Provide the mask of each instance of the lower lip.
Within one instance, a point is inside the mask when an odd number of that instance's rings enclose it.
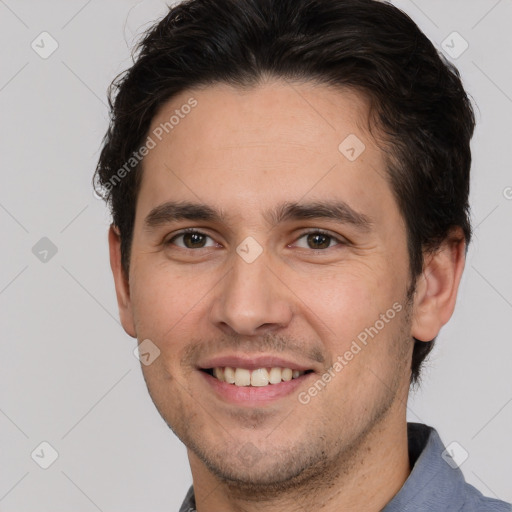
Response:
[[[255,386],[238,386],[224,382],[219,381],[218,379],[203,371],[200,371],[206,382],[222,400],[237,404],[252,406],[260,406],[292,394],[303,382],[314,373],[309,373],[288,381],[283,381],[278,384],[271,384],[259,387]]]

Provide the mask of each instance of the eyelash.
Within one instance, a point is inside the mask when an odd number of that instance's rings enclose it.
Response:
[[[345,240],[337,237],[331,234],[330,232],[316,228],[318,229],[313,229],[302,232],[295,240],[293,243],[295,243],[306,236],[314,234],[320,234],[329,237],[333,241],[337,242],[335,246],[340,245],[346,245],[349,243]],[[193,234],[197,234],[205,236],[213,240],[214,239],[207,234],[193,228],[187,228],[178,233],[174,235],[168,240],[165,243],[165,245],[174,245],[173,242],[179,237],[189,233]],[[201,247],[197,249],[194,249],[183,247],[176,246],[182,249],[193,251],[197,251],[199,249],[204,249],[209,247]],[[313,249],[309,248],[310,251],[326,251],[326,249],[330,249],[334,246],[331,246],[324,249]],[[290,243],[287,247],[290,247]]]
[[[314,234],[319,234],[328,237],[333,241],[338,242],[333,246],[328,247],[325,249],[315,249],[307,248],[311,251],[325,251],[339,245],[347,245],[348,241],[336,236],[325,230],[317,228],[318,229],[313,229],[307,230],[303,232],[298,236],[294,242],[295,243],[302,238],[309,235]]]

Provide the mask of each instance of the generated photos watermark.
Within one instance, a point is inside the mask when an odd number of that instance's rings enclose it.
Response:
[[[304,405],[308,404],[312,398],[318,395],[336,375],[340,373],[354,358],[358,354],[368,345],[369,340],[378,335],[403,308],[399,302],[395,302],[385,313],[379,315],[379,319],[374,322],[374,324],[362,330],[352,342],[350,346],[342,355],[338,355],[334,364],[325,371],[323,375],[319,378],[305,391],[298,393],[298,401]]]
[[[186,103],[182,104],[180,108],[175,110],[168,120],[155,127],[142,146],[132,153],[130,157],[110,178],[108,182],[103,185],[108,193],[127,176],[131,171],[135,169],[145,156],[147,156],[151,150],[155,148],[165,135],[171,133],[188,114],[198,105],[198,101],[191,96]]]

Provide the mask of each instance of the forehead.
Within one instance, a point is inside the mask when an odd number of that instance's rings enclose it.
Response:
[[[162,106],[152,122],[148,135],[155,144],[143,161],[143,175],[137,208],[137,216],[155,205],[171,200],[193,200],[228,210],[232,208],[240,214],[249,209],[253,212],[270,208],[273,204],[288,201],[299,202],[302,198],[317,201],[340,198],[353,204],[357,209],[377,213],[377,203],[382,208],[395,209],[385,170],[384,154],[368,131],[368,105],[363,95],[351,90],[342,90],[323,85],[308,83],[303,84],[275,81],[245,89],[220,84],[185,91]]]

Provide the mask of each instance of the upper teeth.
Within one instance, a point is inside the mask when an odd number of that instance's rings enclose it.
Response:
[[[288,381],[303,375],[306,371],[293,370],[289,368],[282,368],[278,367],[268,368],[260,368],[251,371],[243,368],[221,367],[217,367],[213,369],[213,374],[218,380],[239,386],[265,386],[269,384],[277,384],[283,381]]]

